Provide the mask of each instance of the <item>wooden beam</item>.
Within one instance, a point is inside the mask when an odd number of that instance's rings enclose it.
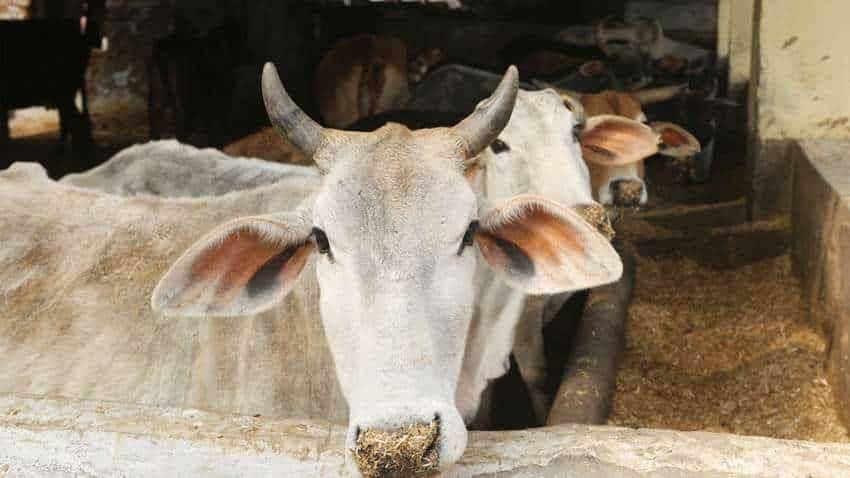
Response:
[[[635,262],[634,253],[629,243],[615,240],[615,247],[621,255],[623,266],[623,274],[620,281],[594,289],[590,292],[574,342],[574,347],[568,360],[564,376],[549,414],[547,425],[557,425],[567,423],[604,424],[609,416],[615,391],[617,366],[625,344],[625,328],[635,275]]]

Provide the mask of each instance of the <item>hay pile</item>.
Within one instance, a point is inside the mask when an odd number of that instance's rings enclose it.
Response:
[[[615,235],[615,232],[612,226],[609,213],[604,206],[597,204],[592,204],[588,205],[575,207],[575,211],[585,219],[589,223],[595,227],[599,232],[609,240],[613,239]]]
[[[787,255],[725,270],[712,270],[686,258],[639,259],[635,295],[627,328],[627,352],[618,375],[614,409],[609,423],[622,426],[671,428],[681,430],[700,430],[818,441],[850,441],[847,432],[839,422],[824,368],[827,344],[818,327],[808,322],[801,304],[799,286],[790,273],[790,260]]]
[[[387,430],[366,429],[359,432],[355,448],[351,451],[364,478],[385,478],[419,476],[436,471],[439,466],[438,446],[439,420],[433,420],[430,425],[416,424],[403,429]]]

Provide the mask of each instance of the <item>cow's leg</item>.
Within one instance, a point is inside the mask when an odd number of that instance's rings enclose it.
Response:
[[[60,141],[54,152],[60,154],[65,152],[69,134],[72,134],[71,129],[76,119],[77,113],[73,96],[59,99],[57,106],[59,112],[60,126]]]
[[[474,419],[470,425],[470,429],[481,430],[488,430],[492,428],[492,399],[494,386],[494,382],[490,381],[482,392],[479,399],[479,406],[478,411]]]
[[[85,112],[75,115],[71,137],[72,152],[76,164],[74,168],[87,168],[90,164],[92,157],[93,138],[92,135],[92,125],[89,115]]]
[[[521,375],[528,389],[538,424],[544,424],[547,417],[549,406],[549,399],[545,389],[547,374],[543,335],[545,301],[537,297],[528,297],[526,306],[517,326],[513,349],[514,355]]]

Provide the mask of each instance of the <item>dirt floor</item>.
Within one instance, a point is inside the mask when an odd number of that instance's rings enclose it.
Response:
[[[781,248],[788,229],[757,225],[725,228],[723,234],[680,234],[644,222],[630,232],[665,234],[639,245],[637,281],[627,329],[627,349],[618,375],[614,409],[609,423],[622,426],[700,430],[818,441],[850,441],[847,431],[839,422],[824,368],[827,343],[819,328],[808,320],[801,306],[799,285],[791,274],[789,257]]]

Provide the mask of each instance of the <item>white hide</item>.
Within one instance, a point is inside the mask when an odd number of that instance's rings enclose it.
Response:
[[[483,169],[475,180],[477,192],[490,204],[499,203],[517,194],[532,194],[545,197],[568,207],[594,204],[588,168],[582,158],[580,146],[573,136],[573,129],[577,122],[572,112],[565,107],[563,99],[552,89],[539,91],[519,91],[516,104],[509,122],[498,138],[511,149],[496,154],[490,147],[479,155],[479,163]],[[468,379],[462,380],[458,392],[458,403],[469,405],[461,410],[467,420],[471,420],[478,411],[479,397],[490,381],[503,375],[508,370],[510,353],[513,349],[523,378],[530,389],[538,420],[545,421],[546,404],[541,388],[546,378],[546,366],[543,348],[542,327],[553,318],[570,294],[560,294],[553,296],[531,296],[510,287],[495,276],[491,269],[483,265],[479,269],[476,277],[478,304],[467,344],[467,356],[463,372]]]
[[[241,191],[285,180],[303,178],[306,184],[318,187],[319,175],[315,168],[276,163],[252,158],[232,158],[213,148],[201,149],[172,140],[161,140],[132,146],[120,151],[106,162],[86,172],[66,175],[59,182],[66,184],[123,196],[150,195],[161,197],[194,197],[217,196],[236,191]]]

